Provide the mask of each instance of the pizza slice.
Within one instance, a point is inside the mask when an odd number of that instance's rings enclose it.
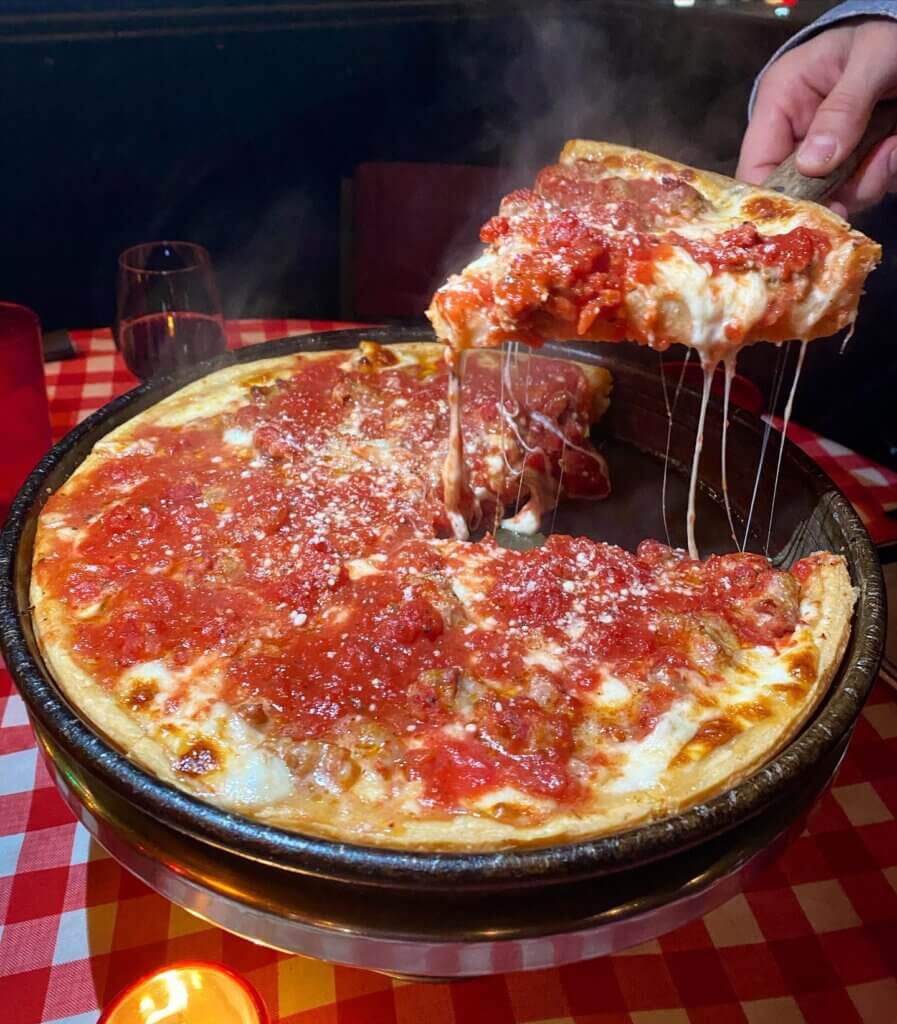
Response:
[[[508,513],[504,526],[521,533],[536,533],[543,517],[564,497],[600,499],[611,493],[607,464],[590,440],[590,430],[608,408],[612,380],[607,369],[579,361],[522,353],[505,360],[497,352],[479,351],[465,358],[465,372],[460,394],[466,465],[465,519],[473,528],[490,527]],[[346,424],[334,434],[336,456],[352,474],[396,474],[402,467],[419,481],[419,495],[438,534],[453,531],[441,495],[450,411],[446,407],[447,369],[439,346],[428,342],[385,347],[367,340],[341,366],[342,373],[331,394],[344,411]],[[266,411],[265,420],[277,422],[282,409],[279,401]]]
[[[663,351],[675,342],[697,350],[705,364],[714,364],[753,341],[809,340],[830,335],[853,324],[864,280],[880,259],[880,247],[826,208],[671,161],[646,152],[607,143],[576,140],[565,145],[558,164],[541,170],[532,189],[514,191],[503,200],[498,214],[481,229],[485,252],[437,291],[427,313],[438,335],[456,350],[494,346],[509,340],[538,345],[544,340],[633,341]]]
[[[466,361],[461,398],[466,473],[469,484],[467,522],[488,525],[508,511],[509,517],[501,521],[504,528],[527,535],[538,531],[543,518],[563,497],[601,499],[610,494],[610,481],[606,462],[593,446],[589,433],[607,409],[611,385],[610,373],[602,367],[566,360],[519,353],[504,358],[497,352],[471,352]],[[433,472],[442,476],[443,458]],[[439,379],[445,387],[444,369]]]

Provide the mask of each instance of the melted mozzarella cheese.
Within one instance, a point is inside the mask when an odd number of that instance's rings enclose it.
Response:
[[[486,455],[484,461],[490,473],[494,477],[500,477],[505,471],[504,461],[501,455],[492,453]],[[485,439],[486,443],[487,449],[501,449],[501,438],[497,435],[486,435]]]
[[[762,702],[775,686],[789,685],[796,682],[789,672],[787,663],[772,647],[759,646],[742,650],[736,657],[736,666],[734,671],[728,674],[727,685],[714,691],[721,706],[733,706],[748,702]],[[799,627],[789,645],[788,652],[796,652],[801,650],[814,651],[815,647],[807,627]]]
[[[359,778],[352,787],[352,793],[359,799],[373,805],[380,803],[388,797],[388,788],[383,776],[374,770],[363,770]]]
[[[293,778],[285,762],[271,751],[264,748],[262,734],[233,712],[223,702],[219,702],[201,725],[200,731],[209,738],[223,743],[228,756],[219,777],[215,780],[216,792],[223,803],[241,808],[264,807],[288,797],[293,789]]]
[[[521,535],[530,536],[538,532],[541,525],[541,516],[528,505],[512,517],[506,518],[501,521],[501,528]]]
[[[451,581],[452,590],[454,594],[467,610],[471,610],[473,603],[484,600],[484,595],[467,586],[458,577],[453,577]]]
[[[265,749],[259,747],[249,751],[237,753],[226,765],[216,792],[222,803],[240,809],[263,809],[290,796],[293,790],[293,778],[285,762]]]
[[[174,674],[163,662],[154,660],[135,664],[122,673],[119,682],[119,689],[128,689],[137,683],[153,683],[161,694],[165,695],[170,694],[175,689],[176,681]]]
[[[471,807],[484,813],[493,813],[500,807],[507,807],[524,812],[528,811],[543,812],[552,810],[554,806],[553,802],[524,793],[514,787],[506,785],[482,794],[469,801]]]
[[[380,574],[383,570],[373,563],[371,559],[359,558],[347,562],[345,566],[350,579],[354,581],[363,577],[367,576]]]
[[[530,666],[536,666],[544,668],[553,673],[558,674],[562,673],[564,666],[563,662],[544,645],[542,648],[530,651],[524,657],[524,662]]]
[[[253,445],[254,433],[245,429],[237,427],[230,427],[223,434],[223,439],[226,444],[238,447],[249,447]]]
[[[213,788],[217,798],[226,806],[246,809],[263,808],[288,797],[293,790],[293,777],[283,759],[265,747],[263,735],[218,698],[221,687],[220,677],[204,658],[187,670],[174,672],[161,661],[149,661],[130,667],[119,678],[119,691],[126,700],[136,685],[149,684],[156,689],[150,703],[154,715],[144,720],[148,730],[174,761],[190,746],[201,740],[209,740],[224,762],[202,779]]]
[[[189,668],[175,672],[159,660],[140,663],[129,668],[119,678],[118,689],[125,700],[138,684],[151,684],[155,692],[150,703],[159,716],[159,720],[183,730],[187,730],[202,723],[208,715],[221,690],[222,682],[220,674],[215,668],[211,658],[201,658]]]
[[[585,619],[581,618],[577,616],[573,616],[569,621],[565,629],[566,634],[571,640],[575,641],[580,639],[585,634],[587,626]]]
[[[631,690],[624,682],[613,676],[607,676],[595,694],[596,703],[612,707],[622,707],[631,700]]]
[[[104,603],[105,598],[100,598],[87,605],[76,608],[73,608],[73,614],[75,618],[82,621],[94,617],[101,609]]]
[[[709,358],[714,348],[731,343],[726,334],[726,326],[733,320],[737,322],[740,331],[746,332],[760,320],[767,308],[769,296],[763,275],[757,271],[746,271],[737,275],[713,275],[684,251],[676,250],[667,258],[656,262],[654,270],[654,284],[649,288],[636,289],[634,294],[643,301],[662,302],[666,299],[686,306],[691,320],[690,345]]]
[[[792,312],[792,318],[796,326],[800,328],[801,334],[805,334],[837,305],[840,292],[840,282],[849,276],[846,266],[852,254],[853,246],[849,239],[842,244],[834,248],[827,255],[823,272],[819,280],[815,281],[805,298],[796,304]]]
[[[695,736],[699,723],[689,714],[691,706],[688,702],[677,702],[659,721],[655,729],[642,740],[626,740],[615,749],[623,758],[617,777],[606,786],[610,793],[625,793],[650,789],[657,786],[671,762],[685,744]]]

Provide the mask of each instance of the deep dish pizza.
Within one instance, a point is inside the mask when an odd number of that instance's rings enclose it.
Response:
[[[818,553],[781,572],[757,555],[735,554],[698,561],[651,541],[632,553],[582,538],[552,536],[543,546],[523,551],[500,547],[489,534],[475,543],[451,540],[440,486],[447,439],[446,372],[438,345],[378,346],[368,342],[357,351],[299,355],[226,368],[184,388],[107,435],[43,510],[37,532],[32,578],[33,622],[46,661],[72,703],[140,765],[195,795],[267,822],[348,841],[418,849],[483,850],[597,835],[676,811],[743,778],[792,737],[823,695],[847,642],[853,595],[843,559]],[[606,467],[589,442],[589,428],[609,401],[610,381],[606,371],[534,356],[506,375],[496,353],[477,353],[468,363],[462,398],[471,487],[488,522],[542,492],[544,504],[560,492],[601,498],[608,490]]]
[[[437,291],[428,313],[438,335],[457,349],[496,345],[509,339],[537,345],[546,340],[628,340],[663,350],[676,343],[698,350],[704,362],[713,365],[748,342],[824,338],[853,323],[864,281],[880,257],[880,247],[827,209],[641,151],[607,143],[578,140],[566,144],[558,164],[540,171],[533,189],[513,192],[503,200],[499,213],[482,228],[483,254]]]

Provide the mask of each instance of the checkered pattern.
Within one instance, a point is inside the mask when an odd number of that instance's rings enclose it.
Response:
[[[58,440],[80,421],[118,395],[137,385],[139,381],[127,368],[117,351],[109,329],[70,331],[74,346],[82,357],[48,364],[45,368],[54,440]],[[234,320],[227,324],[228,343],[231,348],[238,348],[264,341],[313,332],[358,326],[354,324],[325,321],[291,319]]]
[[[897,472],[876,464],[838,443],[822,437],[798,424],[790,423],[787,431],[788,437],[802,448],[838,486],[855,507],[875,543],[882,546],[897,543]],[[772,422],[781,429],[781,420],[775,417]]]
[[[897,1010],[897,698],[881,684],[864,712],[834,790],[822,800],[807,829],[779,862],[744,893],[705,918],[625,954],[551,970],[442,985],[397,983],[381,976],[266,950],[204,924],[150,891],[107,856],[72,819],[38,757],[22,703],[0,669],[0,1008],[3,1024],[94,1024],[100,1007],[138,975],[175,960],[194,957],[224,962],[247,977],[259,990],[275,1021],[285,1024],[518,1024],[536,1021],[573,1024],[894,1024]]]
[[[776,865],[725,906],[677,931],[627,953],[557,969],[449,984],[414,984],[266,950],[207,925],[154,894],[110,859],[71,818],[38,755],[22,702],[0,666],[0,1023],[14,1024],[95,1024],[101,1007],[137,976],[174,960],[197,957],[227,963],[255,984],[277,1024],[706,1024],[896,1024],[897,1009],[897,696],[880,683],[860,720],[835,788],[821,800],[806,830]],[[87,357],[47,367],[54,426],[58,434],[134,382],[117,358],[108,332],[76,332],[75,343]],[[867,522],[875,522],[876,496],[894,493],[897,478],[795,427],[795,439],[830,471],[855,501],[868,500],[857,485],[869,487]],[[306,321],[243,322],[232,328],[234,345],[332,325]]]

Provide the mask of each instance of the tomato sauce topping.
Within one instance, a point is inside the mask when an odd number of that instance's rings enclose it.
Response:
[[[606,176],[602,165],[587,161],[580,161],[571,165],[556,165],[542,170],[536,180],[536,191],[555,205],[574,210],[590,224],[606,224],[617,230],[650,231],[673,222],[687,222],[695,219],[708,205],[702,194],[676,174],[669,174],[657,180]]]
[[[598,324],[603,338],[651,341],[638,322],[625,322],[624,300],[628,292],[654,280],[654,264],[679,247],[712,273],[762,270],[786,283],[827,255],[831,245],[822,230],[801,226],[785,233],[764,235],[751,222],[694,240],[676,229],[700,219],[710,204],[685,178],[672,172],[656,180],[607,176],[604,164],[583,161],[546,168],[538,175],[534,190],[518,189],[503,200],[498,215],[483,225],[481,240],[497,246],[510,239],[527,243],[512,250],[506,267],[496,279],[464,277],[463,283],[436,296],[449,323],[463,323],[476,315],[492,323],[486,345],[511,337],[539,346],[544,318],[567,324],[571,336],[588,336]],[[766,323],[773,323],[783,311],[770,309]]]
[[[493,570],[495,580],[489,593],[490,609],[505,629],[540,627],[542,634],[564,647],[564,670],[579,686],[594,687],[608,673],[627,679],[682,683],[685,670],[700,669],[712,675],[714,658],[723,656],[725,645],[775,644],[792,633],[799,619],[799,584],[790,574],[772,569],[764,557],[747,554],[712,556],[704,562],[695,561],[656,542],[645,541],[634,555],[612,546],[556,535],[542,548],[526,552],[500,552]]]
[[[668,241],[689,252],[694,260],[711,268],[714,273],[731,270],[737,271],[776,268],[782,281],[789,281],[796,273],[806,270],[814,260],[824,257],[830,249],[830,242],[822,231],[802,226],[781,234],[763,236],[753,224],[744,223],[707,241],[686,238],[674,232],[667,234]]]
[[[224,674],[223,697],[279,744],[336,743],[350,731],[371,726],[400,744],[400,769],[419,783],[423,803],[446,812],[496,786],[511,785],[538,798],[571,805],[583,797],[582,762],[595,753],[578,738],[584,715],[582,695],[613,672],[631,686],[634,702],[617,738],[646,736],[698,671],[711,681],[726,643],[778,643],[797,622],[797,583],[755,555],[724,556],[700,564],[649,541],[635,555],[582,539],[552,536],[545,546],[525,553],[502,550],[491,539],[460,549],[435,542],[442,528],[439,477],[446,437],[445,373],[441,366],[353,366],[342,353],[309,364],[285,382],[260,375],[240,409],[178,427],[145,425],[117,455],[49,501],[46,513],[64,526],[37,571],[41,585],[81,615],[72,622],[74,655],[100,680],[114,687],[124,670],[156,659],[185,673],[201,659],[217,659]],[[465,385],[465,426],[474,456],[474,480],[508,500],[490,475],[488,435],[520,436],[516,458],[557,477],[573,454],[583,462],[580,479],[593,494],[606,483],[587,447],[590,393],[579,367],[537,358],[510,367],[503,383],[497,356],[471,358]],[[140,707],[151,697],[141,690],[123,698]],[[694,614],[708,620],[695,642]],[[467,574],[470,593],[453,586]]]

